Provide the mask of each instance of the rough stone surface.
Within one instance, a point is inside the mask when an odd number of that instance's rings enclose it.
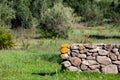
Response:
[[[97,61],[102,64],[107,65],[111,63],[111,59],[105,56],[97,56]]]
[[[113,64],[109,65],[105,66],[107,67],[102,68],[102,72],[105,73],[113,73],[117,74],[118,72],[117,66],[115,65],[111,65]]]
[[[77,66],[79,66],[81,63],[81,59],[80,59],[77,57],[73,57],[69,58],[69,59],[72,65]]]
[[[101,43],[103,44],[74,44],[70,45],[69,50],[69,51],[64,54],[62,52],[61,55],[60,55],[63,60],[62,63],[62,69],[65,69],[71,71],[81,71],[96,72],[111,73],[116,73],[114,74],[120,73],[120,44],[105,44]]]

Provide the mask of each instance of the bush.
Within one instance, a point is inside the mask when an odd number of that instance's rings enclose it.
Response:
[[[56,4],[51,8],[47,9],[41,16],[41,20],[40,25],[41,27],[40,28],[43,36],[44,35],[46,37],[53,37],[66,38],[68,37],[68,33],[70,30],[70,29],[73,19],[72,12],[74,11],[70,8],[66,7],[65,8],[62,4],[58,3]]]
[[[8,49],[13,47],[14,45],[13,40],[12,42],[12,37],[10,33],[4,29],[1,29],[0,27],[0,49]]]

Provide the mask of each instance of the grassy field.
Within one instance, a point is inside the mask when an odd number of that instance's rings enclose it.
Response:
[[[61,44],[66,43],[72,44],[73,43],[113,43],[120,43],[120,28],[118,27],[94,27],[90,28],[82,27],[78,27],[80,28],[75,28],[73,31],[73,33],[70,33],[70,37],[67,40],[55,38],[51,39],[45,39],[41,38],[33,39],[21,39],[15,40],[17,45],[19,46],[18,49],[10,50],[1,50],[0,53],[0,80],[115,80],[120,80],[120,74],[110,74],[96,73],[80,72],[76,72],[60,71],[61,67],[60,61],[61,63],[61,59],[59,56],[60,53],[59,50]],[[14,36],[16,36],[15,34]]]

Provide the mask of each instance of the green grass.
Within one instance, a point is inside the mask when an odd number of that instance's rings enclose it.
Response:
[[[62,43],[80,43],[83,41],[86,43],[120,43],[120,28],[108,28],[110,27],[103,28],[99,28],[93,27],[95,28],[83,28],[75,29],[73,33],[70,34],[70,38],[66,40],[62,39],[54,38],[56,39],[37,39],[25,41],[25,44],[29,43],[28,47],[27,48],[25,47],[24,46],[21,40],[18,42],[17,43],[20,47],[22,49],[10,50],[1,50],[0,53],[0,80],[115,80],[113,79],[118,80],[120,79],[120,74],[110,74],[96,73],[80,72],[76,72],[60,71],[61,67],[60,61],[61,63],[61,58],[59,57],[60,51],[59,53],[59,48]],[[86,35],[89,35],[89,37],[84,36]],[[85,40],[86,39],[88,40]]]

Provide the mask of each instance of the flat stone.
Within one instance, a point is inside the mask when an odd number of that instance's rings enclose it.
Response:
[[[81,59],[77,57],[73,57],[69,58],[69,59],[72,65],[76,66],[80,66],[81,63]]]
[[[114,53],[110,53],[109,56],[111,59],[112,60],[117,60],[117,57]]]
[[[67,68],[69,71],[82,71],[78,68],[73,66],[71,66]]]
[[[77,57],[82,58],[86,58],[86,54],[78,54]]]
[[[110,65],[105,66],[107,67],[102,68],[102,72],[105,73],[112,73],[117,74],[118,72],[117,66],[115,65],[110,64]]]
[[[71,66],[71,63],[69,61],[65,61],[61,63],[65,66],[63,67],[67,67]]]
[[[97,56],[97,61],[102,64],[105,65],[107,65],[111,63],[111,59],[105,56]]]
[[[87,70],[88,66],[84,64],[81,64],[80,69],[84,71]]]
[[[113,61],[114,64],[120,65],[120,61]]]
[[[95,69],[100,67],[100,65],[90,65],[89,68],[93,70],[95,70]]]
[[[95,60],[95,57],[91,56],[87,56],[86,59],[89,60]]]
[[[90,56],[94,53],[87,52],[87,56]]]
[[[99,50],[98,53],[99,55],[104,56],[109,54],[109,52],[105,50]]]
[[[99,64],[94,60],[85,60],[81,62],[83,63],[81,64],[90,65]]]

